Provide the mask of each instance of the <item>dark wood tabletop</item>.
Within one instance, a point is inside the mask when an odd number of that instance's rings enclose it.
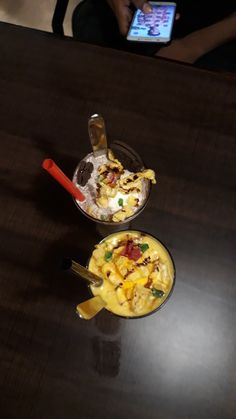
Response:
[[[191,67],[77,43],[69,39],[5,24],[0,24],[0,187],[1,191],[0,244],[1,269],[0,273],[1,351],[0,398],[1,418],[36,419],[206,419],[234,419],[236,415],[236,307],[236,83],[234,78],[199,70]],[[87,119],[93,112],[102,114],[106,122],[109,141],[123,140],[140,153],[147,165],[156,171],[158,179],[147,208],[133,223],[133,227],[153,234],[166,244],[175,259],[177,275],[174,293],[163,309],[151,316],[142,319],[128,320],[113,316],[105,311],[90,321],[80,320],[75,313],[75,306],[89,296],[86,286],[74,276],[61,270],[61,260],[68,255],[84,264],[98,238],[93,224],[80,214],[69,195],[40,168],[44,157],[52,157],[70,178],[78,162],[89,150]]]

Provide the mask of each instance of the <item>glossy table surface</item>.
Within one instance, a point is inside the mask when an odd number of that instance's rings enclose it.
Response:
[[[186,66],[81,44],[41,32],[0,24],[0,188],[1,192],[0,243],[1,270],[0,274],[1,350],[0,401],[2,418],[47,419],[73,418],[126,419],[192,419],[219,418],[232,419],[236,417],[236,368],[235,364],[236,342],[236,188],[236,84],[234,79],[220,74],[209,73]],[[87,288],[79,279],[61,270],[62,257],[70,256],[84,264],[97,238],[94,226],[79,213],[68,194],[40,168],[44,157],[52,157],[70,177],[79,160],[89,151],[87,120],[92,113],[101,113],[106,121],[109,140],[123,140],[139,152],[148,166],[156,170],[158,181],[147,208],[133,223],[132,227],[152,233],[167,245],[175,260],[177,274],[175,291],[164,308],[152,316],[137,320],[125,320],[103,312],[87,323],[75,315],[75,306],[88,297]]]

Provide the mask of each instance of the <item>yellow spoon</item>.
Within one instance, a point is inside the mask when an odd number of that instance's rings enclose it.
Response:
[[[99,295],[94,297],[93,297],[81,303],[76,307],[76,311],[80,318],[87,320],[91,319],[92,318],[106,306],[106,304]]]

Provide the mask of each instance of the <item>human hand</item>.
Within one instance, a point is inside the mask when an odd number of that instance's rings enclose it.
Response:
[[[148,13],[152,11],[152,8],[150,4],[145,0],[107,0],[107,1],[114,13],[117,19],[120,31],[122,35],[126,35],[128,31],[130,22],[131,22],[132,18],[132,13],[129,7],[131,3],[137,8],[141,9],[144,13]]]

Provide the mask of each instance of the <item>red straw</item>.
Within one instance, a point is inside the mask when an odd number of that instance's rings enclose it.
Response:
[[[61,170],[55,163],[53,160],[49,159],[45,159],[42,163],[42,167],[64,187],[76,200],[83,201],[85,200],[85,196],[83,194],[72,182]]]

